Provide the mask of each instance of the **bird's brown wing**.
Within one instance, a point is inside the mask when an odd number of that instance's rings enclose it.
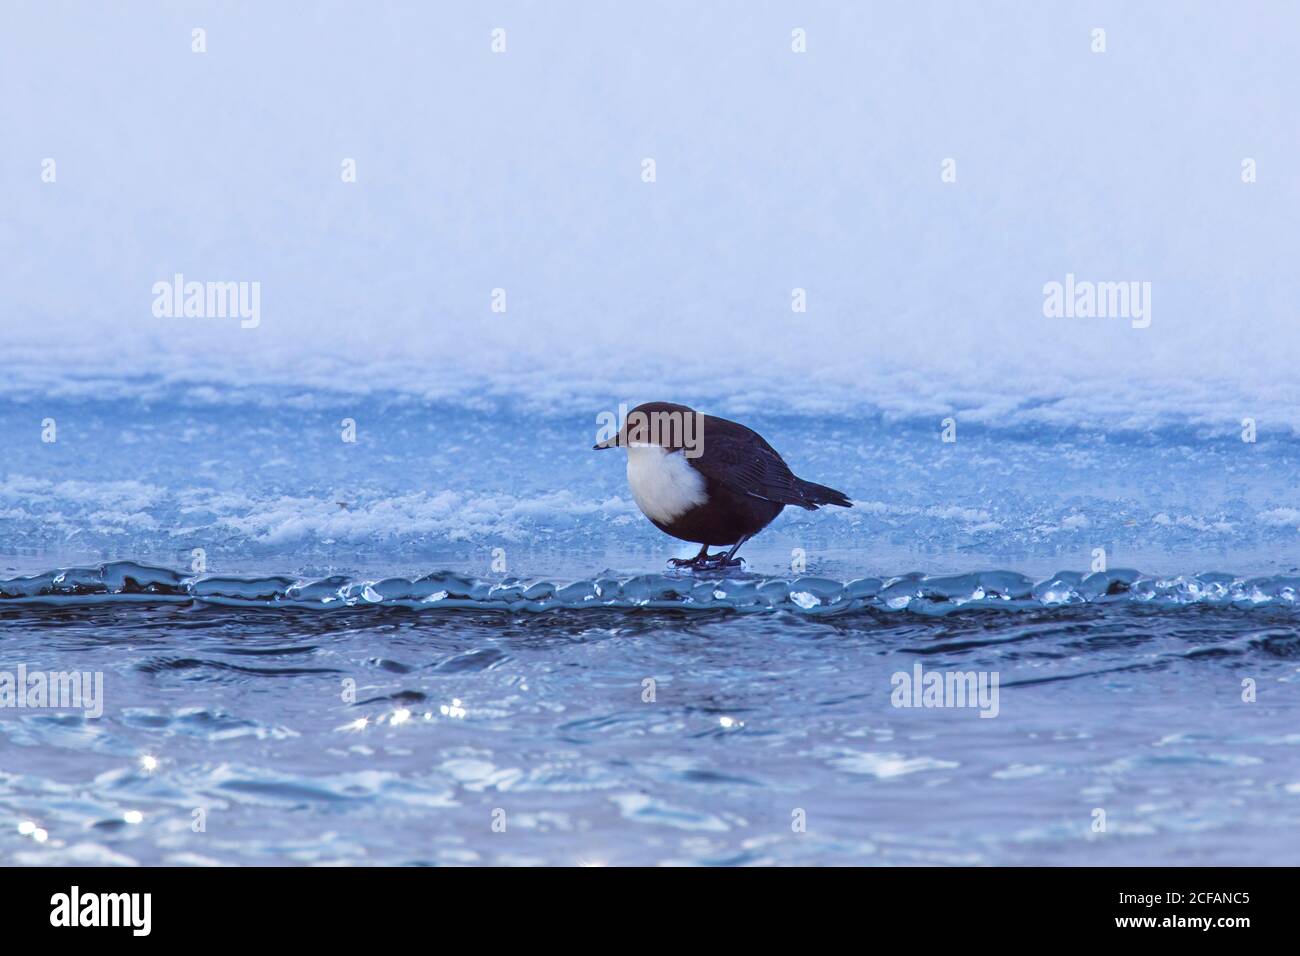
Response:
[[[782,504],[795,505],[811,510],[817,508],[800,487],[802,483],[792,472],[781,457],[761,436],[740,424],[705,415],[701,455],[687,460],[704,476],[736,494],[747,495]]]

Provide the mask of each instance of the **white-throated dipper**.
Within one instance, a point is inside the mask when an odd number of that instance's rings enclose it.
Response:
[[[662,531],[677,538],[704,545],[693,559],[669,559],[677,567],[714,568],[740,565],[735,555],[741,545],[772,522],[788,504],[814,511],[822,505],[853,506],[841,491],[797,478],[776,451],[759,434],[739,423],[699,413],[684,405],[652,401],[632,410],[617,433],[595,445],[595,450],[623,446],[628,452],[627,475],[634,499],[645,516]],[[730,551],[709,554],[711,545],[731,545]]]

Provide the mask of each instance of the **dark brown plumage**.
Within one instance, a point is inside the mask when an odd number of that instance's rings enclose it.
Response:
[[[735,564],[734,556],[741,544],[772,522],[788,504],[812,510],[828,504],[851,508],[851,501],[840,491],[798,478],[771,445],[760,434],[737,422],[698,413],[684,405],[656,402],[634,408],[617,436],[595,448],[658,445],[670,455],[680,455],[702,480],[702,500],[694,500],[681,511],[657,517],[638,499],[644,513],[659,529],[677,538],[703,544],[700,554],[689,561],[673,561],[680,566],[711,566]],[[693,433],[683,428],[654,427],[653,422],[685,421],[687,415],[699,429]],[[733,545],[726,555],[708,555],[709,545]]]

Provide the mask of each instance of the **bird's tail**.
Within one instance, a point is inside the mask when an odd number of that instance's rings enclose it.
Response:
[[[847,508],[852,506],[851,500],[843,493],[829,487],[800,479],[796,479],[798,489],[805,501],[800,505],[809,510],[816,510],[819,506],[828,505],[834,505]]]

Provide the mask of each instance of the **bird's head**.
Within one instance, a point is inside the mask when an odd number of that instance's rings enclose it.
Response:
[[[684,405],[662,402],[653,402],[640,405],[628,412],[616,433],[600,440],[593,447],[594,451],[608,448],[658,445],[669,451],[685,450],[698,453],[703,433],[703,415]]]

